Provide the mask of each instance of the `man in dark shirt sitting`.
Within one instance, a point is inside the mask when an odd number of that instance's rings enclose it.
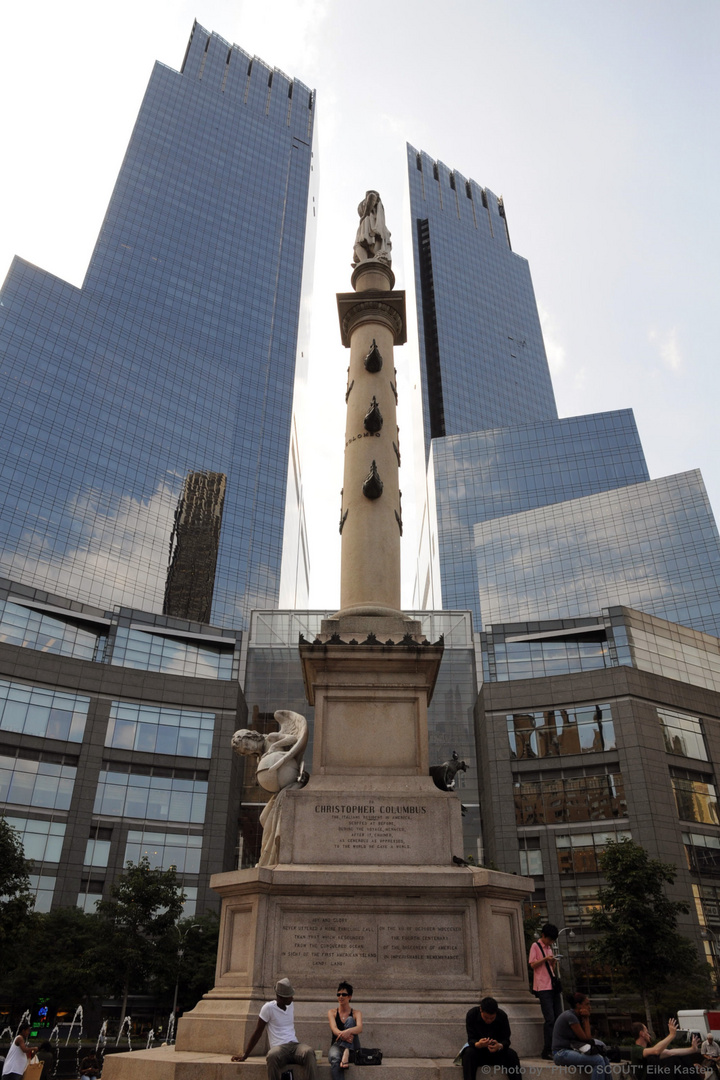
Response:
[[[462,1052],[463,1080],[475,1080],[476,1072],[479,1066],[488,1066],[494,1071],[499,1068],[520,1080],[520,1064],[518,1056],[510,1047],[510,1027],[507,1014],[499,1008],[497,1001],[491,997],[484,997],[478,1007],[474,1007],[467,1013],[466,1024],[468,1045]]]

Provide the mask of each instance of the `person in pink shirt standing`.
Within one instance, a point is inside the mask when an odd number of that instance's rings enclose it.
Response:
[[[529,965],[533,973],[533,991],[538,998],[544,1019],[544,1044],[541,1057],[546,1060],[552,1060],[552,1035],[555,1021],[563,1010],[563,1005],[560,980],[557,973],[557,960],[553,952],[553,947],[558,937],[558,928],[554,924],[548,923],[543,926],[539,940],[532,944],[529,954]]]

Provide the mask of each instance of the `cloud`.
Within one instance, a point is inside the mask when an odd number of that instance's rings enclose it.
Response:
[[[540,303],[538,309],[545,346],[547,356],[551,374],[557,374],[564,368],[566,360],[566,352],[564,346],[560,343],[557,326],[553,317]]]
[[[648,334],[648,340],[657,348],[663,365],[667,370],[677,372],[684,368],[684,363],[677,337],[677,327],[663,333],[652,328]]]

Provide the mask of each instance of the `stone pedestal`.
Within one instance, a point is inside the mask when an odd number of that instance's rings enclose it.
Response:
[[[280,975],[289,977],[296,989],[295,1016],[300,1039],[326,1051],[329,1044],[327,1009],[334,1004],[334,989],[340,979],[350,980],[355,988],[354,1004],[364,1012],[364,1045],[376,1045],[394,1057],[454,1057],[464,1040],[464,1015],[486,993],[497,997],[511,1017],[514,1044],[521,1054],[536,1048],[539,1009],[528,991],[519,894],[528,884],[512,875],[451,866],[280,866],[216,875],[212,885],[224,896],[216,986],[179,1024],[177,1049],[231,1054],[243,1047],[255,1026],[258,1010],[273,994],[274,983]]]
[[[324,623],[319,637],[300,646],[308,698],[316,705],[313,771],[307,787],[283,791],[278,865],[216,876],[211,884],[223,897],[216,987],[179,1023],[178,1050],[238,1052],[245,1044],[278,977],[289,977],[296,989],[295,1014],[299,1037],[319,1049],[328,1046],[327,1009],[333,1005],[336,982],[346,979],[355,986],[354,1004],[364,1011],[364,1045],[376,1045],[395,1058],[453,1057],[464,1041],[464,1013],[487,993],[497,997],[512,1020],[514,1045],[522,1055],[539,1046],[541,1020],[537,1004],[528,991],[522,922],[522,899],[533,883],[515,876],[453,864],[453,856],[462,856],[461,806],[456,794],[439,790],[428,775],[427,708],[442,657],[442,643],[425,642],[418,624],[399,617],[341,615]]]

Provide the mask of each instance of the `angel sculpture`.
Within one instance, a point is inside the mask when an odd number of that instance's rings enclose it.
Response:
[[[308,741],[308,728],[306,719],[301,714],[288,710],[277,710],[273,715],[281,730],[266,734],[243,728],[233,735],[232,742],[233,751],[243,756],[253,756],[258,758],[256,776],[257,784],[273,794],[260,815],[260,823],[264,829],[259,866],[277,865],[279,855],[281,798],[284,790],[290,787],[303,787],[309,776],[303,769],[302,757]]]

